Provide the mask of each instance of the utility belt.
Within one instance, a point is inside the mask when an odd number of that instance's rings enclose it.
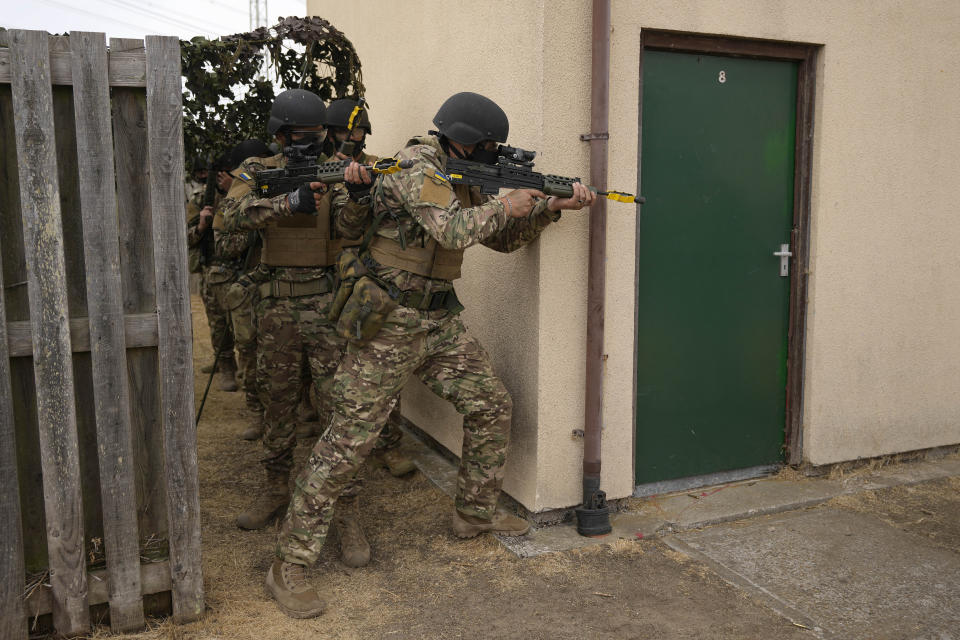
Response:
[[[334,323],[337,334],[354,344],[361,345],[375,337],[391,312],[399,306],[426,311],[446,310],[452,313],[458,313],[463,309],[453,289],[429,293],[418,291],[402,291],[392,283],[386,281],[375,274],[375,268],[380,265],[365,252],[362,257],[355,251],[344,251],[338,258],[337,272],[339,281],[336,293],[328,312],[328,319]]]
[[[382,266],[369,254],[365,254],[360,258],[369,271],[366,275],[383,288],[398,305],[424,311],[434,311],[442,309],[447,309],[453,311],[458,311],[463,309],[452,286],[449,290],[432,292],[412,291],[402,291],[394,285],[374,275],[376,268]]]
[[[305,281],[270,280],[260,284],[258,288],[261,298],[273,297],[278,298],[298,297],[330,293],[334,289],[331,277],[327,275],[321,278]]]

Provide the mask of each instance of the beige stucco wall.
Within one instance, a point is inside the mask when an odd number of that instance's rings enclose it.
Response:
[[[882,0],[866,2],[743,0],[615,0],[613,6],[609,185],[628,191],[636,184],[640,37],[641,27],[825,44],[818,67],[804,418],[804,457],[816,464],[960,442],[960,403],[956,399],[960,368],[960,267],[956,196],[960,132],[960,3],[950,0],[910,3]],[[376,135],[369,141],[373,152],[391,153],[410,135],[425,132],[438,105],[455,91],[476,90],[496,100],[510,114],[512,143],[539,151],[539,168],[567,175],[589,175],[588,147],[577,138],[589,129],[590,7],[589,0],[365,2],[362,6],[315,0],[308,3],[309,13],[326,17],[352,39],[362,60]],[[480,247],[468,251],[460,290],[468,326],[485,344],[516,402],[506,490],[535,511],[579,503],[582,443],[570,434],[583,423],[587,231],[584,214],[567,214],[534,245],[506,257]],[[635,220],[632,208],[611,203],[609,210],[604,404],[603,487],[611,498],[629,495],[632,487]],[[458,451],[460,416],[416,384],[404,395],[404,412],[447,446]]]

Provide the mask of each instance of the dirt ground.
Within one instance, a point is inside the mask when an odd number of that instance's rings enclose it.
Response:
[[[452,502],[418,472],[397,480],[381,469],[368,468],[362,498],[362,523],[374,550],[370,566],[354,571],[339,563],[335,537],[330,540],[310,579],[329,600],[329,611],[315,620],[294,620],[284,616],[264,593],[263,580],[271,560],[276,529],[250,533],[237,528],[233,521],[260,483],[260,444],[240,441],[242,394],[220,392],[213,384],[198,432],[204,575],[207,612],[202,621],[179,627],[167,621],[154,621],[147,632],[126,636],[134,640],[236,638],[261,640],[323,638],[599,638],[810,638],[810,632],[799,628],[719,578],[712,571],[656,540],[625,540],[584,550],[519,559],[488,535],[462,542],[448,528]],[[878,491],[835,500],[843,508],[874,511],[899,527],[925,535],[954,550],[960,549],[958,485],[951,485],[954,496],[933,508],[909,506],[926,486],[892,489],[898,499],[888,500]],[[193,298],[195,338],[195,389],[198,403],[206,380],[198,369],[213,358],[200,300]],[[303,462],[309,447],[303,443],[297,449],[297,463]]]

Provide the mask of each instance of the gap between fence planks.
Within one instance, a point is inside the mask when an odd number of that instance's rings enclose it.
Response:
[[[67,299],[61,213],[58,192],[48,34],[40,31],[12,30],[11,35],[10,60],[17,152],[31,322],[36,331],[33,347],[33,359],[41,453],[49,561],[54,602],[53,610],[54,626],[61,635],[77,635],[88,630],[90,622],[87,600],[87,584],[83,542],[82,506],[73,377],[69,329],[66,315]]]
[[[185,622],[199,618],[204,608],[201,563],[200,528],[195,424],[193,420],[194,396],[192,378],[182,374],[192,368],[191,315],[188,283],[182,159],[183,154],[181,81],[179,41],[175,37],[147,36],[145,42],[147,62],[147,127],[149,157],[151,206],[153,213],[153,239],[159,331],[158,341],[169,533],[169,545],[174,622]]]
[[[116,632],[132,631],[145,625],[141,590],[138,529],[137,524],[126,357],[125,329],[120,272],[110,98],[105,33],[70,32],[77,141],[80,207],[83,224],[83,241],[93,380],[93,392],[104,537],[109,587],[110,628]]]
[[[0,493],[0,640],[27,640],[27,627],[21,598],[25,580],[21,527],[19,485],[17,470],[11,374],[6,332],[6,307],[3,272],[0,267],[0,487],[5,488]],[[0,265],[2,265],[2,251],[0,251]]]

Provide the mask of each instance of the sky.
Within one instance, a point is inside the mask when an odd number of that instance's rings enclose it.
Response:
[[[63,33],[71,31],[105,32],[107,37],[142,39],[146,35],[174,35],[186,40],[198,34],[211,38],[250,30],[250,0],[0,0],[0,28],[45,30],[51,33]],[[276,24],[278,16],[304,16],[306,12],[306,0],[260,0],[260,26]]]

